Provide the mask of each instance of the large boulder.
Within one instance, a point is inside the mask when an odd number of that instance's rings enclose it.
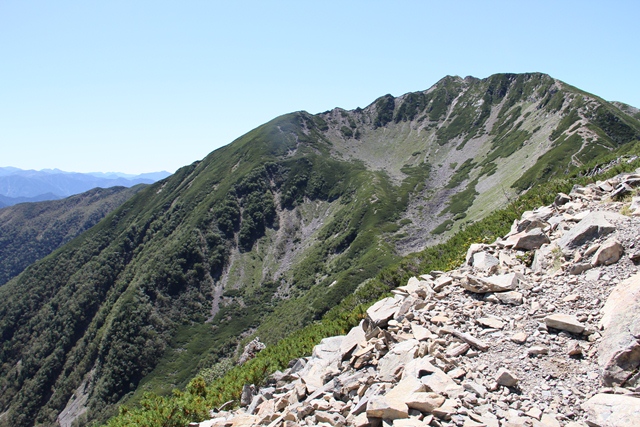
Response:
[[[367,309],[367,316],[373,325],[383,327],[387,325],[388,321],[395,317],[395,316],[399,310],[401,302],[393,297],[387,297],[377,302]]]
[[[558,245],[563,249],[573,249],[587,242],[613,232],[616,228],[609,222],[609,218],[613,219],[619,216],[623,217],[625,216],[605,212],[598,211],[590,213],[562,236],[558,241]]]
[[[419,344],[418,340],[414,339],[410,339],[397,344],[384,356],[378,361],[378,377],[380,381],[387,382],[395,381],[401,372],[400,371],[411,361],[416,357]]]
[[[586,412],[588,425],[592,427],[637,427],[640,422],[640,400],[639,398],[622,395],[608,394],[597,394],[583,404],[583,408]]]
[[[300,371],[299,376],[310,389],[317,389],[321,387],[325,384],[328,372],[338,372],[339,364],[342,358],[341,346],[345,336],[336,336],[334,337],[324,338],[319,344],[315,346],[312,353],[312,357],[304,368]]]
[[[479,270],[483,270],[487,271],[499,265],[499,259],[485,251],[481,251],[473,254],[472,263],[473,267]]]
[[[546,234],[539,228],[535,228],[530,230],[521,232],[511,236],[507,241],[507,246],[513,245],[513,249],[518,249],[527,251],[540,248],[544,244],[549,243],[550,241]]]
[[[640,321],[638,321],[638,313],[640,313],[640,274],[636,274],[616,286],[608,298],[603,308],[603,314],[601,325],[604,330],[598,353],[598,359],[603,371],[603,384],[608,385],[627,385],[636,386],[640,385],[640,376],[637,372],[640,367]]]

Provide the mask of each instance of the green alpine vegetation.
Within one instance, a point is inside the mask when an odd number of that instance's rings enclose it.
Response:
[[[365,283],[325,315],[322,320],[293,333],[276,344],[268,347],[253,359],[240,366],[226,365],[222,374],[209,379],[210,370],[204,370],[188,384],[185,390],[174,390],[171,396],[159,396],[152,393],[145,394],[139,405],[131,408],[122,405],[119,415],[109,420],[107,427],[152,427],[160,424],[170,426],[183,426],[192,421],[201,421],[208,418],[208,408],[216,408],[230,401],[238,402],[243,386],[248,383],[262,385],[267,375],[278,370],[285,370],[290,360],[310,354],[314,345],[327,336],[344,334],[364,317],[367,308],[371,303],[388,295],[390,290],[406,283],[410,277],[435,270],[449,270],[463,264],[468,246],[472,243],[489,243],[508,232],[513,221],[521,216],[524,211],[551,204],[558,192],[569,192],[575,184],[585,185],[598,179],[610,178],[620,173],[633,171],[640,167],[640,161],[637,157],[640,147],[640,143],[636,143],[598,159],[601,163],[595,161],[568,176],[541,183],[506,206],[452,236],[448,241],[428,248],[422,251],[405,257],[399,262],[383,269],[375,278]],[[605,173],[592,174],[602,168],[606,169]],[[626,161],[614,162],[621,158]],[[612,162],[618,163],[612,167]]]
[[[60,200],[20,204],[0,209],[0,286],[19,273],[32,263],[44,257],[98,223],[102,218],[122,204],[145,186],[141,185],[129,188],[122,187],[98,188]]]
[[[348,111],[338,108],[321,114],[291,113],[270,121],[162,181],[142,189],[103,220],[0,287],[0,425],[22,426],[43,425],[79,426],[104,421],[118,412],[118,406],[168,409],[163,403],[176,387],[176,401],[192,420],[202,413],[195,401],[209,402],[233,394],[234,387],[192,379],[201,372],[210,382],[224,373],[247,341],[257,336],[268,345],[292,348],[286,352],[268,351],[234,382],[256,380],[294,354],[304,354],[322,335],[339,333],[357,320],[365,304],[388,289],[393,278],[389,269],[408,256],[471,228],[523,192],[555,176],[570,173],[604,155],[630,147],[640,136],[640,123],[630,107],[609,103],[543,74],[498,74],[485,79],[446,77],[426,91],[395,97],[386,94],[365,108]]]

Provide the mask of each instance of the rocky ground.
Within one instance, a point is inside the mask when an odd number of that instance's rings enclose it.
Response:
[[[628,174],[584,187],[575,187],[569,195],[559,194],[554,204],[523,214],[506,237],[488,245],[478,244],[469,247],[466,264],[450,272],[428,272],[393,291],[394,296],[377,302],[367,312],[367,318],[345,336],[326,338],[315,348],[312,357],[292,361],[288,370],[274,374],[264,388],[246,385],[241,409],[212,411],[212,419],[199,423],[199,427],[264,425],[273,426],[406,426],[529,427],[640,426],[640,274],[635,263],[640,261],[640,198],[633,198],[633,187],[640,185],[640,174]]]

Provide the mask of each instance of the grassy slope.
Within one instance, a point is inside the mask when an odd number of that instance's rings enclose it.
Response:
[[[238,399],[244,383],[260,383],[268,373],[285,368],[289,360],[309,354],[313,346],[326,336],[344,333],[361,319],[368,304],[385,295],[389,290],[402,284],[411,276],[434,270],[446,270],[457,267],[463,260],[468,244],[476,242],[489,242],[507,232],[512,222],[526,210],[551,203],[557,192],[568,192],[575,183],[584,184],[638,168],[640,160],[623,162],[599,176],[582,177],[584,171],[592,170],[596,163],[591,162],[588,167],[567,177],[545,182],[535,186],[504,209],[499,210],[456,234],[446,242],[404,258],[400,262],[381,271],[374,279],[363,286],[326,314],[323,319],[292,334],[275,345],[271,346],[243,366],[234,368],[223,377],[207,387],[201,378],[195,378],[184,391],[175,391],[172,397],[160,397],[148,394],[143,398],[143,406],[135,408],[121,408],[121,415],[109,421],[109,427],[166,425],[171,426],[181,426],[190,421],[201,421],[207,417],[208,408],[215,407],[230,399]],[[618,155],[629,154],[637,156],[640,151],[640,143],[626,145],[612,155],[602,156],[597,161],[606,162]],[[172,414],[171,420],[166,417],[168,413]]]

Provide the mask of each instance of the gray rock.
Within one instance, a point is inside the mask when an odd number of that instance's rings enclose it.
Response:
[[[592,240],[603,236],[615,231],[615,227],[606,219],[612,215],[597,211],[589,214],[559,239],[558,244],[562,249],[572,249]]]
[[[388,297],[377,302],[367,309],[367,315],[369,319],[375,326],[382,327],[386,326],[388,321],[394,317],[400,308],[400,302],[392,297]]]
[[[587,415],[587,423],[592,427],[637,427],[640,419],[640,399],[623,395],[607,394],[597,394],[582,405]]]
[[[425,413],[431,413],[437,408],[441,407],[444,403],[446,399],[438,393],[430,392],[415,392],[406,397],[406,403],[409,408],[418,410]]]
[[[338,371],[338,367],[341,360],[341,346],[344,336],[336,336],[322,339],[319,345],[315,346],[312,353],[312,357],[307,364],[299,373],[300,377],[308,387],[315,388],[319,388],[323,386],[328,373]]]
[[[477,269],[486,271],[491,269],[499,265],[499,260],[492,255],[486,252],[482,251],[483,252],[478,252],[473,255],[472,266]]]
[[[555,314],[545,317],[544,320],[547,327],[549,327],[574,333],[579,334],[584,331],[585,327],[581,322],[579,322],[575,316],[566,314],[558,313],[560,314]]]
[[[486,317],[482,317],[484,318],[478,318],[477,321],[482,325],[486,327],[497,329],[502,329],[504,326],[504,322],[496,318]]]
[[[606,265],[610,265],[615,263],[619,260],[622,255],[624,251],[623,247],[620,242],[615,239],[609,239],[603,243],[595,253],[590,263],[594,266]]]
[[[393,420],[394,419],[408,418],[408,411],[409,409],[405,402],[400,399],[393,399],[382,396],[375,396],[368,400],[366,411],[367,417],[374,418],[389,419]]]
[[[363,347],[366,346],[367,341],[365,335],[361,322],[358,326],[352,328],[349,332],[344,338],[341,343],[340,348],[341,359],[343,360],[349,356],[355,348],[359,345]]]
[[[519,281],[519,275],[515,273],[510,273],[508,274],[491,276],[484,278],[472,275],[468,275],[466,280],[461,281],[461,286],[465,289],[477,293],[500,292],[510,291],[517,288]]]
[[[598,353],[598,360],[603,372],[603,383],[608,386],[615,385],[627,385],[636,386],[640,385],[640,377],[634,374],[640,367],[640,321],[638,321],[638,313],[640,313],[640,274],[637,274],[618,284],[611,293],[604,306],[601,324],[604,330]]]
[[[571,197],[563,193],[558,193],[554,201],[554,205],[557,206],[561,206],[571,201]]]
[[[484,398],[487,393],[487,388],[482,385],[475,382],[469,381],[464,383],[463,384],[464,389],[473,393],[478,397],[483,398]]]
[[[254,386],[249,384],[245,384],[242,389],[241,398],[240,402],[241,406],[245,407],[250,405],[253,399],[253,393],[255,388]]]
[[[507,292],[500,292],[493,294],[495,298],[497,298],[500,302],[504,304],[515,305],[521,305],[523,302],[523,294],[517,291],[511,291]]]
[[[394,346],[385,356],[381,358],[378,364],[379,377],[380,381],[387,382],[395,381],[399,373],[409,362],[415,358],[419,343],[416,339],[410,339]]]
[[[592,268],[592,265],[589,263],[573,263],[575,264],[571,264],[567,269],[567,272],[572,275],[578,275]]]
[[[514,235],[509,238],[508,242],[513,242],[513,249],[521,249],[527,251],[540,248],[542,245],[550,242],[549,238],[546,235],[540,228],[536,228],[529,231],[524,232]]]
[[[327,423],[334,427],[342,427],[346,425],[346,421],[344,417],[340,414],[331,412],[320,411],[316,411],[315,414],[316,422],[321,423]]]
[[[470,245],[467,251],[465,259],[465,265],[471,265],[471,262],[473,258],[474,254],[483,251],[487,246],[487,245],[480,243],[475,243]]]
[[[246,411],[247,413],[252,415],[256,414],[257,410],[258,407],[265,401],[265,397],[262,396],[264,395],[259,394],[255,396],[254,396],[251,402]]]
[[[462,393],[463,388],[444,372],[440,369],[429,362],[427,356],[419,359],[415,359],[406,365],[403,375],[403,379],[409,377],[418,378],[425,386],[427,391],[434,392],[442,395],[446,395],[451,397],[455,397]]]
[[[518,384],[519,379],[513,374],[505,368],[500,368],[496,375],[496,380],[498,384],[508,387],[512,387]]]

